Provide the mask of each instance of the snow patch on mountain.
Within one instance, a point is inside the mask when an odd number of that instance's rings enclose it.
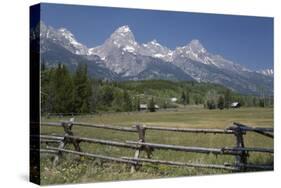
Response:
[[[123,50],[128,52],[133,53],[136,51],[134,47],[130,46],[128,46],[128,45],[124,47]]]
[[[272,69],[266,69],[262,70],[256,71],[257,73],[267,76],[273,77],[274,75],[274,70]]]
[[[125,25],[120,27],[115,31],[121,33],[122,33],[122,36],[125,32],[126,33],[132,32],[131,31],[128,25]]]
[[[61,28],[57,29],[53,28],[54,27],[47,26],[41,21],[39,25],[38,26],[40,29],[40,38],[41,38],[40,42],[43,43],[44,43],[45,40],[49,39],[53,41],[59,45],[65,48],[75,54],[80,55],[86,55],[88,52],[88,48],[84,45],[80,43],[76,40],[74,36],[70,31],[65,28]],[[45,50],[47,49],[42,49]]]
[[[142,44],[142,45],[140,49],[139,53],[146,56],[150,56],[152,57],[159,58],[165,61],[169,61],[169,63],[172,59],[172,57],[173,51],[168,48],[164,46],[163,46],[154,39],[154,40],[151,41],[145,44]]]

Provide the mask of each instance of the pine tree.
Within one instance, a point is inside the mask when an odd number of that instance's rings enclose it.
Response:
[[[114,99],[111,104],[112,108],[117,112],[124,111],[124,102],[123,91],[119,90],[115,90],[114,95],[113,99],[114,97]],[[107,94],[109,94],[108,91]],[[107,90],[110,91],[112,90]],[[108,106],[110,106],[109,104]]]
[[[132,111],[132,102],[130,97],[127,91],[125,90],[123,94],[123,98],[124,102],[123,106],[123,110],[127,112],[130,111]]]
[[[220,96],[218,100],[218,108],[222,110],[223,108],[224,110],[225,102],[223,96]]]
[[[109,85],[105,85],[104,87],[103,85],[102,92],[102,104],[106,106],[111,106],[113,101],[114,101],[115,97],[114,99],[114,91],[113,87]]]
[[[131,101],[133,101],[132,104],[132,111],[140,111],[141,110],[140,107],[140,98],[141,97],[137,96],[132,98],[134,99]]]
[[[225,104],[225,108],[229,109],[231,102],[231,91],[228,89],[227,89],[224,94]]]
[[[100,96],[100,86],[97,80],[92,80],[91,83],[91,88],[92,92],[90,104],[90,108],[92,112],[96,112],[98,107],[98,104]]]
[[[190,94],[188,90],[186,93],[186,99],[184,100],[186,100],[185,104],[190,104]]]
[[[181,101],[183,105],[186,105],[186,95],[184,91],[183,90],[181,97]]]
[[[55,68],[54,72],[53,72],[50,85],[51,93],[53,100],[53,104],[52,109],[53,107],[53,112],[58,113],[68,113],[72,111],[73,99],[73,84],[72,79],[65,65],[61,64],[59,64],[57,68]]]
[[[156,111],[155,107],[155,103],[153,98],[153,96],[149,102],[149,104],[148,108],[150,112],[155,112]]]
[[[264,98],[260,98],[259,101],[259,107],[265,107]]]
[[[50,87],[51,85],[51,81],[53,73],[53,69],[49,69],[45,68],[44,70],[41,70],[41,86],[40,90],[41,104],[41,113],[48,113],[52,112],[53,108],[53,104],[52,100],[53,98],[51,92],[52,94],[52,91]]]
[[[74,111],[78,113],[89,113],[90,111],[90,103],[92,91],[89,77],[88,78],[87,65],[85,64],[79,64],[76,70],[76,72],[73,79],[74,83]]]

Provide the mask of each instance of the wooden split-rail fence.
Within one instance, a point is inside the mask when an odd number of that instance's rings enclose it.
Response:
[[[60,157],[65,153],[92,158],[123,163],[132,164],[131,172],[135,172],[142,164],[149,163],[189,167],[204,168],[221,169],[234,171],[261,170],[273,170],[273,164],[249,164],[247,161],[250,152],[254,152],[269,153],[273,155],[274,151],[272,148],[252,147],[246,147],[244,141],[244,135],[248,132],[254,132],[273,139],[273,128],[252,127],[234,122],[233,125],[225,129],[214,129],[182,128],[174,128],[151,126],[135,125],[131,127],[126,127],[110,125],[102,125],[86,123],[68,121],[66,122],[61,122],[57,123],[51,122],[41,122],[41,126],[51,126],[62,127],[64,130],[64,135],[60,136],[56,135],[40,135],[40,143],[57,143],[59,147],[48,146],[40,149],[40,153],[50,153],[55,155],[53,162],[54,167],[58,164]],[[146,142],[145,137],[147,130],[161,131],[165,131],[202,134],[231,134],[235,136],[236,140],[236,144],[234,147],[212,148],[189,146],[185,146]],[[235,156],[236,160],[233,164],[226,163],[222,164],[207,164],[189,163],[174,161],[158,160],[150,158],[154,149],[168,150],[206,154],[227,155]],[[123,142],[76,136],[72,130],[72,126],[77,126],[93,128],[109,129],[114,131],[133,132],[138,133],[138,141],[129,141]],[[80,146],[80,142],[92,143],[127,148],[135,150],[134,156],[128,157],[115,157],[92,153],[83,152]],[[65,149],[66,144],[73,144],[75,150]],[[145,152],[147,157],[148,158],[140,158],[140,152]]]

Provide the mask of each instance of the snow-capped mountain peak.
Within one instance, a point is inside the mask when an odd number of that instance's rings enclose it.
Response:
[[[86,55],[88,51],[88,48],[84,45],[80,43],[76,40],[74,36],[70,31],[65,28],[54,29],[54,28],[45,25],[44,22],[40,21],[39,25],[40,29],[40,36],[41,40],[39,41],[43,44],[45,40],[50,39],[55,43],[67,49],[73,53],[79,55]]]
[[[131,30],[128,25],[125,25],[120,27],[114,32],[125,33],[131,32]]]
[[[192,39],[194,40],[190,40],[192,41],[187,45],[190,49],[191,50],[194,52],[201,53],[206,53],[207,51],[204,47],[200,42],[198,39]]]
[[[272,69],[263,69],[265,70],[256,71],[256,72],[264,75],[267,76],[273,77],[274,75],[274,70]]]
[[[119,49],[123,51],[123,52],[127,52],[136,54],[139,48],[139,44],[135,41],[135,38],[129,26],[127,24],[116,29],[110,36],[102,45],[92,48],[89,49],[87,54],[90,55],[97,55],[104,59],[110,52],[111,54],[114,49]]]
[[[113,39],[125,39],[135,41],[135,38],[131,30],[128,25],[124,25],[126,26],[122,26],[118,28],[111,34],[110,38]]]
[[[88,54],[87,53],[88,50],[87,47],[83,45],[76,40],[74,36],[70,31],[65,28],[61,28],[58,30],[65,39],[69,41],[69,42],[76,50],[75,49],[75,54],[82,55]]]
[[[108,45],[113,45],[119,48],[123,48],[124,52],[125,51],[132,52],[130,53],[136,52],[139,47],[138,43],[135,40],[135,38],[131,30],[128,25],[126,25],[120,27],[113,32],[110,37],[105,43]]]
[[[148,43],[148,44],[156,46],[160,46],[159,47],[162,45],[158,43],[156,39],[153,39],[153,40]]]
[[[145,44],[142,44],[142,48],[141,48],[140,52],[142,55],[151,56],[153,57],[162,59],[166,61],[171,61],[173,51],[168,48],[164,46],[163,46],[159,43],[158,43],[156,39],[153,40]]]
[[[174,58],[176,58],[178,56],[185,58],[189,58],[195,61],[198,61],[205,64],[212,64],[211,61],[211,59],[206,56],[208,54],[207,51],[199,41],[200,40],[195,39],[193,40],[185,46],[179,47],[176,48],[174,52]]]
[[[185,58],[208,65],[214,66],[218,68],[238,73],[242,71],[252,72],[250,70],[246,68],[239,64],[235,64],[235,63],[222,57],[221,55],[213,54],[207,51],[206,49],[201,43],[198,39],[194,39],[185,46],[176,48],[173,54],[173,60],[177,59],[178,58]]]
[[[73,36],[73,35],[70,31],[63,27],[62,27],[57,30],[63,33],[68,34]]]
[[[184,53],[186,56],[191,58],[195,60],[199,60],[199,55],[202,54],[200,55],[207,53],[207,51],[204,47],[200,42],[198,39],[193,39],[192,41],[191,39],[191,43],[190,41],[186,46],[178,47],[176,49],[177,53]]]
[[[58,32],[67,39],[71,41],[74,41],[78,43],[75,38],[73,34],[68,30],[65,28],[60,28],[59,27]]]

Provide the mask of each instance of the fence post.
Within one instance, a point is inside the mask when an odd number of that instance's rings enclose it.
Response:
[[[138,142],[145,142],[145,133],[146,129],[145,126],[139,125],[135,125],[136,130],[137,129],[139,140],[138,138]],[[147,154],[147,157],[150,158],[151,156],[152,151],[151,148],[150,148],[146,146],[144,147],[145,146],[140,146],[135,152],[134,159],[138,159],[140,154],[141,150],[145,150]],[[132,165],[131,169],[131,173],[135,172],[137,169],[137,165]]]
[[[64,129],[64,137],[62,141],[60,143],[58,147],[60,149],[64,149],[64,148],[66,145],[68,141],[69,140],[65,137],[68,135],[68,131],[66,131],[67,129],[65,123],[66,122],[61,122],[61,125]],[[59,150],[57,154],[54,158],[53,163],[53,167],[54,167],[58,164],[59,160],[59,159],[62,155],[62,152],[60,151]]]
[[[59,151],[58,152],[55,156],[53,162],[53,167],[54,167],[58,164],[59,160],[60,156],[61,158],[62,153],[63,152]],[[58,147],[59,149],[63,149],[65,147],[66,143],[65,137],[60,143]]]
[[[245,147],[243,135],[247,133],[243,130],[242,130],[240,126],[236,125],[232,130],[234,131],[234,134],[236,138],[236,147],[239,148],[243,148]],[[245,171],[246,170],[245,165],[247,164],[247,160],[248,154],[247,155],[246,151],[238,151],[239,153],[240,154],[236,156],[236,163],[241,171]]]
[[[72,130],[73,124],[73,123],[70,119],[70,121],[66,123],[68,125],[64,127],[66,128],[65,131],[66,132],[68,136],[74,136],[74,134]],[[79,143],[81,142],[76,139],[70,138],[72,139],[70,139],[67,141],[73,144],[76,151],[80,152],[81,150]]]
[[[81,150],[80,146],[79,145],[79,141],[75,139],[69,138],[66,136],[74,136],[73,132],[72,131],[73,123],[71,120],[68,122],[61,122],[61,124],[64,129],[64,138],[60,143],[58,147],[60,149],[64,149],[65,147],[68,143],[72,143],[74,146],[75,150],[80,152]],[[56,166],[58,164],[59,160],[59,159],[62,155],[62,152],[60,151],[58,151],[58,153],[55,157],[53,161],[53,166]]]

